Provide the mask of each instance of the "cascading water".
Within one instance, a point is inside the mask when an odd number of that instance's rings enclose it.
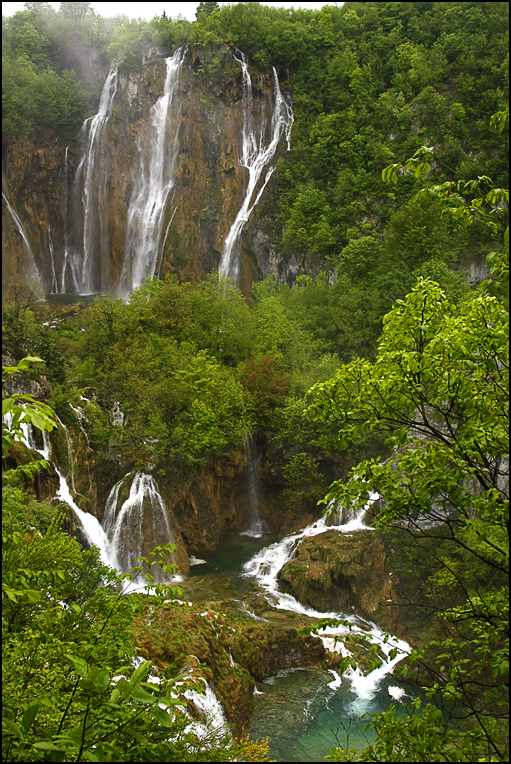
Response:
[[[8,210],[22,238],[29,257],[29,274],[28,272],[29,279],[42,281],[41,275],[37,266],[34,255],[29,242],[27,235],[20,219],[8,200],[4,192],[2,190],[2,196],[6,204]]]
[[[83,511],[74,501],[65,476],[52,459],[52,449],[48,432],[42,431],[43,444],[41,448],[36,443],[32,426],[22,422],[23,441],[26,447],[37,452],[44,459],[52,464],[59,478],[60,485],[55,497],[70,506],[80,522],[84,532],[91,546],[95,545],[99,548],[101,561],[105,564],[110,565],[110,545],[106,535],[97,519],[93,515]],[[3,419],[10,427],[11,416],[6,415]],[[67,428],[63,430],[67,433]]]
[[[261,465],[262,453],[257,451],[255,441],[252,436],[245,445],[245,451],[247,460],[246,477],[249,505],[248,528],[241,534],[255,538],[260,537],[269,530],[266,522],[261,518],[259,506],[262,486],[261,473]]]
[[[166,75],[163,94],[153,106],[148,133],[140,141],[138,146],[140,155],[139,169],[134,178],[134,184],[129,206],[124,262],[121,277],[121,294],[127,296],[147,278],[155,274],[161,251],[163,225],[167,210],[169,197],[175,182],[175,166],[179,150],[179,134],[182,119],[178,109],[174,108],[174,98],[180,84],[185,48],[177,48],[172,57],[166,58]]]
[[[90,450],[90,444],[87,432],[83,425],[83,420],[88,421],[82,408],[73,406],[70,402],[70,407],[76,415],[80,431],[85,441],[86,445],[84,453],[85,453],[85,459],[89,483],[89,493],[91,497],[95,493],[88,455],[88,451]]]
[[[384,635],[378,627],[352,614],[348,615],[334,612],[319,612],[309,606],[303,605],[292,595],[278,591],[278,572],[295,554],[297,546],[302,539],[320,534],[331,528],[328,517],[323,517],[300,531],[263,549],[244,565],[244,576],[255,578],[260,586],[266,591],[267,597],[274,607],[287,610],[315,618],[338,618],[347,619],[353,623],[352,631],[363,633],[387,655],[393,647],[398,647],[398,654],[395,659],[386,663],[380,668],[364,677],[360,671],[347,670],[346,674],[351,680],[353,690],[361,700],[367,701],[371,699],[380,680],[411,650],[405,641],[395,638],[391,643],[384,643]],[[339,532],[346,533],[364,530],[374,530],[369,526],[364,525],[363,518],[368,507],[378,498],[378,494],[369,493],[369,500],[363,509],[352,513],[348,522],[335,526]],[[328,629],[319,634],[328,649],[334,649],[334,637],[348,633],[348,627],[342,626],[336,629]]]
[[[253,115],[252,83],[245,54],[240,52],[241,59],[234,57],[241,65],[243,81],[243,109],[242,154],[239,164],[247,169],[249,174],[247,187],[243,203],[224,243],[218,271],[220,275],[227,277],[235,284],[239,274],[239,252],[242,230],[259,200],[275,168],[269,167],[265,179],[252,204],[251,202],[263,171],[273,158],[283,133],[285,133],[289,151],[290,146],[289,142],[293,119],[292,108],[281,94],[276,70],[273,67],[274,85],[274,100],[269,142],[267,144],[267,125],[263,108],[258,134],[254,128]]]
[[[61,293],[75,293],[80,291],[81,275],[81,263],[78,254],[71,246],[71,239],[70,224],[73,216],[70,213],[69,180],[69,165],[68,154],[69,146],[67,146],[65,151],[64,162],[64,181],[65,203],[64,236],[64,248],[62,264],[61,283]]]
[[[51,294],[57,294],[59,291],[55,265],[55,258],[53,242],[51,235],[51,229],[52,228],[48,227],[48,244],[50,256],[51,272],[52,281],[51,288]]]
[[[396,664],[411,651],[406,642],[395,637],[385,642],[385,636],[377,626],[353,614],[322,612],[300,604],[292,595],[279,593],[277,575],[283,565],[294,556],[298,544],[302,539],[320,534],[332,528],[332,519],[324,517],[299,532],[260,551],[244,565],[244,576],[255,578],[273,606],[313,618],[336,618],[351,622],[351,634],[364,635],[388,660],[365,677],[359,669],[348,668],[341,678],[334,670],[329,670],[334,677],[333,682],[309,670],[290,669],[264,681],[264,704],[257,705],[248,733],[254,738],[269,735],[271,755],[278,761],[318,761],[324,758],[331,746],[338,745],[342,727],[350,731],[346,747],[361,747],[367,744],[363,722],[358,724],[357,719],[364,713],[386,710],[389,695],[400,700],[404,693],[402,688],[390,685],[388,676]],[[363,523],[367,507],[378,498],[378,494],[370,493],[368,502],[362,510],[348,513],[347,522],[342,523],[343,512],[338,511],[336,530],[346,533],[374,530]],[[350,633],[350,629],[344,625],[316,631],[326,648],[346,656],[351,655],[341,640],[337,641]],[[392,648],[397,648],[397,656],[390,661],[389,655]],[[270,683],[276,686],[265,689]]]
[[[75,210],[81,210],[80,243],[75,245],[75,251],[66,251],[65,260],[71,268],[71,279],[73,276],[73,265],[81,249],[81,270],[79,284],[81,293],[87,294],[104,291],[108,286],[107,268],[110,254],[109,249],[107,187],[109,172],[109,160],[107,128],[111,115],[118,82],[117,68],[113,68],[108,75],[103,88],[98,113],[85,121],[82,127],[82,135],[85,144],[84,153],[77,170],[74,187]]]
[[[111,546],[111,564],[119,570],[127,571],[135,565],[137,557],[141,556],[146,548],[151,549],[156,546],[175,542],[166,507],[153,477],[145,473],[137,472],[132,481],[129,496],[118,509],[120,491],[124,483],[124,479],[115,484],[109,495],[104,514],[103,527]],[[156,568],[155,579],[164,578]]]

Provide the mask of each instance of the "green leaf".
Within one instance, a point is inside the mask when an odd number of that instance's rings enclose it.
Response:
[[[149,710],[154,719],[161,725],[165,727],[169,727],[173,726],[173,720],[171,716],[167,712],[155,705]]]
[[[23,737],[22,731],[19,725],[4,717],[2,717],[2,725],[7,728],[10,732],[15,734],[19,738]]]
[[[58,752],[62,752],[62,749],[54,745],[53,743],[42,741],[43,742],[38,742],[33,744],[33,747],[38,749]]]
[[[136,700],[143,703],[148,703],[152,704],[156,702],[156,698],[151,694],[147,692],[142,688],[138,685],[132,688],[131,697]]]
[[[40,705],[38,700],[37,702],[28,707],[23,714],[21,722],[25,734],[27,734],[37,714]]]
[[[146,661],[140,666],[135,670],[130,678],[130,684],[133,686],[137,685],[140,682],[144,680],[148,673],[152,664],[151,665],[151,661]]]
[[[130,727],[126,727],[125,729],[128,734],[139,743],[145,746],[148,742],[147,738],[132,728]]]
[[[87,678],[89,669],[87,662],[81,658],[73,656],[66,654],[66,657],[73,663],[75,670],[82,678]]]

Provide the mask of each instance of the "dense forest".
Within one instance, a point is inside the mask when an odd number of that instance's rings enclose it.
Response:
[[[363,508],[369,483],[383,497],[376,523],[381,532],[408,537],[408,564],[425,565],[423,616],[432,626],[403,669],[428,695],[401,717],[391,708],[370,718],[376,741],[363,750],[333,749],[337,761],[507,761],[508,493],[508,4],[476,2],[349,2],[315,11],[268,7],[259,3],[199,4],[195,23],[163,14],[149,22],[102,17],[83,3],[61,3],[58,12],[46,3],[25,3],[26,10],[3,20],[3,153],[6,163],[15,148],[52,140],[64,148],[97,111],[104,81],[114,61],[124,75],[142,70],[145,52],[155,46],[170,55],[180,45],[201,52],[196,75],[203,88],[220,80],[222,45],[243,52],[262,73],[274,69],[293,97],[292,149],[279,157],[271,185],[253,213],[283,259],[298,258],[302,268],[292,283],[273,278],[253,282],[248,295],[214,272],[204,282],[180,278],[179,273],[149,279],[126,300],[114,295],[62,306],[39,300],[39,286],[16,279],[5,283],[2,316],[4,370],[3,427],[3,757],[5,761],[261,761],[268,755],[266,745],[240,739],[200,741],[173,707],[184,703],[176,691],[184,662],[168,662],[155,685],[150,659],[135,669],[143,620],[180,592],[161,583],[152,597],[123,593],[123,586],[144,567],[149,581],[157,560],[166,572],[174,570],[168,548],[161,548],[125,578],[72,538],[64,511],[41,487],[48,463],[26,445],[27,425],[32,425],[39,445],[52,432],[54,453],[66,454],[56,433],[84,429],[101,497],[127,474],[146,470],[176,493],[242,452],[250,437],[262,444],[284,536],[322,501]],[[416,522],[422,514],[440,522],[438,537]],[[31,382],[45,395],[30,394]]]

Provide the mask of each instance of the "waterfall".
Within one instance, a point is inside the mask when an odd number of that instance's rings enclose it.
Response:
[[[105,82],[101,96],[98,113],[85,121],[82,127],[82,134],[85,145],[84,153],[77,170],[75,181],[75,198],[77,202],[77,208],[82,210],[81,250],[82,260],[80,279],[80,291],[85,294],[103,291],[107,285],[107,268],[109,254],[107,185],[109,170],[106,129],[111,115],[118,82],[117,68],[113,68],[109,73]],[[76,253],[66,253],[65,260],[76,260]]]
[[[33,428],[30,424],[22,423],[22,441],[29,449],[37,451],[40,456],[51,463],[59,478],[59,489],[54,497],[70,506],[77,517],[90,544],[99,547],[101,562],[125,573],[136,564],[136,558],[156,546],[175,542],[166,508],[155,481],[151,476],[140,472],[136,473],[132,482],[129,496],[117,512],[119,495],[124,479],[115,484],[108,497],[102,526],[93,515],[80,509],[73,497],[65,475],[57,466],[54,460],[49,436],[46,431],[42,431],[43,443],[42,449],[36,445]],[[56,417],[65,434],[68,458],[70,466],[72,489],[75,494],[71,439],[67,427]],[[156,580],[167,580],[166,576],[160,573],[160,569],[156,567],[153,571]],[[12,412],[8,412],[2,419],[10,427],[12,420]]]
[[[249,502],[248,524],[248,529],[240,534],[255,538],[259,538],[265,533],[269,531],[267,524],[260,516],[259,503],[262,485],[261,474],[261,465],[262,453],[257,451],[254,438],[252,437],[245,443],[245,452],[247,460],[246,477]]]
[[[110,558],[110,545],[106,535],[98,520],[91,514],[85,512],[77,505],[72,496],[65,476],[56,465],[52,457],[52,449],[48,432],[42,431],[43,444],[41,448],[36,445],[33,428],[31,424],[23,423],[21,425],[23,436],[22,440],[26,447],[37,452],[41,457],[52,464],[59,478],[59,488],[55,497],[69,506],[77,517],[90,544],[99,547],[101,561],[107,565],[111,565]],[[9,426],[12,419],[10,411],[3,419]],[[66,433],[68,429],[64,428]]]
[[[66,442],[66,446],[68,461],[68,474],[71,478],[71,485],[74,492],[76,493],[75,481],[74,476],[74,459],[72,451],[72,439],[68,429],[55,413],[55,418],[59,425],[62,429],[64,433]]]
[[[19,217],[9,202],[4,192],[2,190],[2,196],[7,206],[9,212],[22,238],[29,257],[29,269],[28,278],[34,280],[42,281],[41,275],[37,266],[34,255],[29,242],[25,230]]]
[[[172,57],[166,58],[166,75],[163,94],[153,106],[148,133],[140,140],[138,147],[140,156],[138,172],[134,178],[133,189],[129,205],[125,251],[125,256],[121,278],[121,293],[126,296],[142,284],[147,277],[152,277],[155,273],[161,253],[162,231],[170,194],[175,184],[175,166],[179,151],[179,135],[181,123],[181,116],[173,106],[174,98],[180,82],[185,48],[177,48]]]
[[[85,458],[89,482],[89,488],[90,496],[94,495],[94,489],[88,454],[89,449],[90,451],[90,444],[87,432],[83,425],[83,420],[88,421],[82,408],[76,407],[69,403],[70,408],[72,409],[76,416],[80,430],[86,442],[85,453]]]
[[[289,151],[290,145],[289,141],[293,120],[293,113],[291,107],[281,94],[276,70],[273,66],[274,88],[274,102],[270,130],[270,142],[265,144],[266,120],[263,107],[258,134],[253,126],[253,115],[252,84],[245,54],[241,53],[241,59],[233,57],[241,64],[243,84],[243,108],[242,155],[239,164],[247,169],[249,174],[247,187],[243,203],[224,243],[218,270],[220,275],[230,278],[234,284],[239,276],[239,253],[242,230],[259,200],[275,168],[270,167],[253,203],[251,204],[253,196],[263,171],[273,158],[283,133],[285,133]]]
[[[50,256],[51,272],[52,281],[51,288],[51,294],[57,294],[59,291],[56,272],[55,263],[54,249],[53,242],[51,235],[51,228],[52,227],[48,226],[48,243]]]
[[[211,688],[209,684],[203,677],[199,677],[205,685],[205,693],[203,694],[195,690],[189,689],[184,690],[183,695],[195,705],[205,722],[192,721],[186,728],[184,732],[193,733],[201,740],[222,737],[230,733],[229,725],[226,718],[222,705]]]
[[[69,167],[68,154],[69,146],[67,146],[65,151],[64,164],[64,180],[65,202],[64,237],[64,248],[62,265],[61,284],[61,293],[72,292],[80,292],[81,272],[81,263],[76,251],[72,250],[70,238],[70,222],[71,218],[70,213],[69,184]]]
[[[144,554],[144,550],[175,541],[166,508],[153,476],[138,471],[133,478],[129,495],[117,512],[119,494],[125,478],[118,482],[112,489],[107,500],[103,523],[104,531],[111,545],[111,564],[119,570],[127,571],[136,564],[136,558]],[[165,579],[165,574],[159,575],[159,568],[155,574],[155,579],[159,578]]]

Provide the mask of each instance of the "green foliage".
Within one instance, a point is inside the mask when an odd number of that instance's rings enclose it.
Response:
[[[174,708],[186,704],[177,697],[176,686],[190,678],[182,674],[172,678],[164,671],[150,678],[153,663],[135,658],[134,621],[146,613],[148,603],[142,595],[126,595],[122,587],[142,571],[158,565],[166,572],[175,572],[175,566],[165,564],[166,556],[176,550],[170,545],[158,547],[129,574],[120,575],[100,563],[98,549],[83,552],[76,540],[60,530],[62,518],[56,513],[43,534],[35,527],[35,534],[18,530],[34,518],[34,510],[24,506],[24,497],[18,489],[4,486],[2,549],[2,684],[3,688],[2,733],[3,754],[8,761],[41,761],[41,757],[56,761],[136,761],[239,760],[266,760],[266,748],[246,740],[232,743],[227,739],[203,740],[184,730],[190,720]],[[150,601],[151,612],[176,592],[166,585],[156,585]],[[47,423],[36,420],[34,425],[38,430]],[[146,580],[155,583],[150,573],[145,572]],[[47,522],[43,516],[39,528]]]
[[[323,485],[323,480],[317,464],[306,455],[308,454],[301,452],[292,457],[284,468],[285,480],[285,487],[281,497],[285,503],[293,513],[297,513],[301,510],[315,505],[322,491]]]
[[[7,397],[2,397],[2,417],[8,418],[10,424],[2,423],[2,458],[7,457],[15,444],[23,439],[23,425],[31,425],[42,431],[50,431],[56,426],[56,422],[53,410],[47,405],[35,399],[33,395],[27,394],[14,394]],[[31,460],[26,464],[21,464],[3,474],[3,480],[7,483],[16,483],[23,477],[32,477],[36,471],[47,466],[47,462],[43,460]],[[32,362],[40,363],[42,359],[35,357],[27,356],[14,366],[2,366],[2,378],[28,371]]]

